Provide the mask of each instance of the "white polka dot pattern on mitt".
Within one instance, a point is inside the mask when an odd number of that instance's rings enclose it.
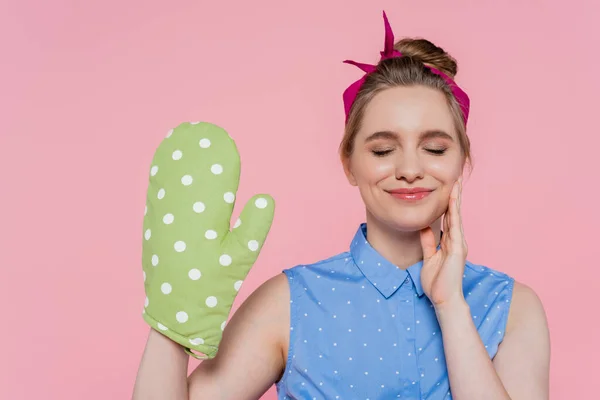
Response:
[[[196,280],[200,279],[201,275],[201,271],[199,269],[195,268],[193,269],[191,269],[188,273],[188,275],[191,280]]]
[[[166,326],[160,323],[157,323],[158,328],[163,331],[167,331],[169,329]]]
[[[231,215],[237,196],[240,161],[234,141],[223,129],[211,124],[198,121],[182,124],[170,130],[160,144],[150,165],[148,181],[148,192],[145,200],[143,232],[143,274],[145,294],[143,314],[149,324],[180,344],[200,350],[217,348],[227,320],[233,300],[248,272],[249,263],[253,262],[258,253],[272,219],[269,211],[257,211],[272,206],[270,198],[266,195],[254,197],[251,201],[247,217],[248,231],[243,227],[230,237]],[[242,226],[241,218],[236,219],[233,228]]]
[[[260,209],[263,209],[267,207],[268,203],[266,199],[261,197],[262,198],[257,198],[255,201],[255,206]]]
[[[211,172],[216,175],[220,175],[223,171],[223,167],[219,164],[215,164],[211,166]]]
[[[258,241],[254,240],[250,240],[248,243],[248,248],[252,251],[254,252],[258,250],[259,246],[259,245]]]
[[[224,254],[220,256],[219,261],[220,265],[225,266],[227,266],[231,265],[232,261],[232,260],[231,256]]]
[[[176,314],[176,320],[180,323],[184,323],[188,321],[188,315],[186,312],[182,311],[181,311]]]
[[[208,307],[212,308],[216,307],[217,303],[217,298],[213,296],[209,296],[206,300],[206,302],[205,302]]]
[[[189,340],[192,345],[197,346],[203,344],[204,344],[204,339],[200,338],[194,338]]]
[[[166,282],[161,285],[161,290],[163,294],[169,294],[172,292],[172,288],[170,284]]]
[[[188,186],[192,184],[193,183],[193,179],[191,175],[185,175],[181,178],[181,182],[184,186]]]
[[[198,201],[193,204],[193,211],[196,213],[201,213],[205,211],[205,206],[203,202],[199,201]]]
[[[174,243],[174,248],[176,252],[182,252],[186,250],[186,243],[183,241],[178,241]]]
[[[224,200],[225,202],[230,204],[234,202],[235,198],[235,197],[234,193],[230,192],[226,192],[224,195]]]

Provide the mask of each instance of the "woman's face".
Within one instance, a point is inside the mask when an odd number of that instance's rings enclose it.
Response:
[[[432,225],[447,209],[452,186],[462,173],[464,162],[453,119],[443,93],[436,90],[420,86],[391,88],[377,94],[366,108],[361,128],[355,139],[353,155],[344,164],[346,174],[351,184],[358,187],[369,214],[391,228],[406,232],[419,230]],[[423,188],[429,192],[423,198],[418,194],[412,197],[403,197],[397,190]]]

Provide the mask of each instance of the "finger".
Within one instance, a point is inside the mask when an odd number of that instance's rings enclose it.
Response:
[[[448,206],[446,212],[444,216],[444,235],[446,238],[446,240],[451,240],[452,236],[452,232],[451,228],[453,223],[452,218],[452,205],[453,201],[457,194],[456,195],[457,186],[456,181],[453,185],[449,198],[448,202]]]
[[[420,231],[420,237],[424,261],[430,258],[437,252],[436,245],[435,236],[431,227],[427,227]]]
[[[463,240],[462,228],[462,224],[460,212],[459,207],[459,201],[458,197],[452,200],[451,205],[451,225],[452,239],[453,249],[457,250],[462,248]]]
[[[275,205],[274,199],[270,195],[264,194],[260,194],[254,196],[247,202],[227,238],[227,242],[226,247],[231,253],[236,255],[238,262],[242,269],[249,270],[256,260],[265,242],[273,222]]]

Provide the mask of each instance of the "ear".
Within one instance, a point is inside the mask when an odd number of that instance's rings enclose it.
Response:
[[[349,182],[352,186],[357,186],[357,183],[355,178],[351,170],[351,166],[350,159],[345,157],[342,157],[341,161],[344,169],[344,172]]]

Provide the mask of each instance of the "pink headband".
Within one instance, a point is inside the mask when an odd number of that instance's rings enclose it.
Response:
[[[343,96],[346,118],[346,122],[348,121],[350,110],[361,87],[365,80],[366,76],[376,70],[376,65],[372,65],[360,63],[345,59],[344,63],[352,64],[358,67],[366,73],[362,78],[352,84],[344,91]],[[432,67],[426,66],[432,72],[442,77],[450,87],[453,94],[460,106],[462,112],[465,125],[468,119],[470,103],[469,97],[452,79],[442,72]],[[385,59],[397,57],[402,57],[401,53],[394,49],[394,36],[385,12],[383,12],[385,27],[385,41],[384,50],[380,52],[381,56],[380,61]]]

